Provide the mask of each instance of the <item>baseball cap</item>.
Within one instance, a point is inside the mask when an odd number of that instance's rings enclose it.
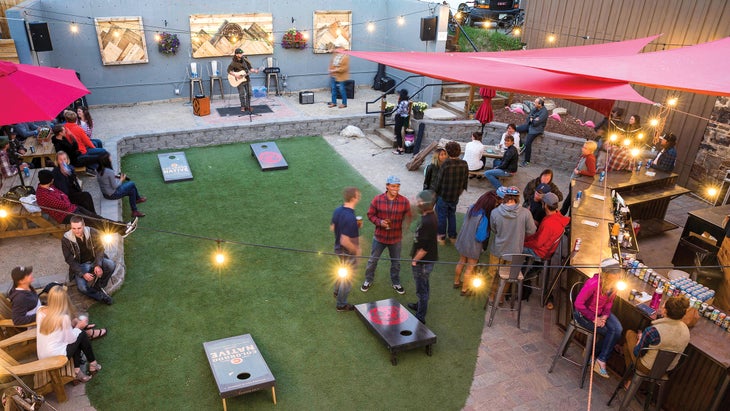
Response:
[[[613,258],[606,258],[601,261],[600,266],[601,267],[603,271],[610,273],[616,273],[621,271],[621,267],[620,262]]]
[[[433,205],[434,201],[435,194],[433,191],[429,190],[423,190],[417,194],[417,198],[420,202],[419,206],[421,205],[429,207]]]
[[[234,54],[243,54],[243,50],[241,48],[237,48],[237,50],[236,48]]]
[[[401,184],[399,177],[392,175],[388,177],[386,181],[386,184]]]
[[[553,193],[549,192],[544,195],[542,199],[543,203],[551,207],[556,207],[559,201],[559,199],[557,195]]]
[[[676,142],[677,138],[673,133],[668,133],[670,134],[665,134],[659,137],[662,139],[671,142]]]
[[[551,193],[551,189],[550,185],[542,183],[538,185],[537,186],[535,191],[540,193],[541,194]]]
[[[32,266],[18,266],[14,268],[13,268],[11,272],[11,276],[14,283],[16,283],[24,278],[33,272],[33,270]]]
[[[501,198],[504,198],[505,195],[519,195],[520,193],[519,189],[517,187],[513,186],[508,187],[506,186],[500,186],[496,191],[497,195]]]

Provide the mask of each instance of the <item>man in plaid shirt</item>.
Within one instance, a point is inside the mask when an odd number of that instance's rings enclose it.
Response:
[[[400,186],[400,179],[396,176],[388,176],[386,183],[386,192],[377,196],[372,200],[367,214],[368,218],[375,226],[375,230],[370,257],[367,263],[365,274],[365,281],[361,287],[361,292],[367,292],[373,283],[378,261],[383,252],[387,247],[391,261],[390,274],[393,288],[400,294],[406,294],[400,282],[400,268],[401,242],[403,234],[403,225],[409,226],[411,218],[410,202],[407,198],[399,194]]]
[[[662,150],[660,152],[656,157],[651,167],[660,170],[671,173],[674,169],[677,156],[676,144],[677,138],[674,134],[670,133],[670,134],[661,136],[660,138]]]
[[[467,189],[469,168],[466,161],[460,159],[461,149],[459,144],[451,140],[445,147],[449,158],[441,165],[435,186],[435,191],[438,196],[436,204],[436,209],[438,220],[438,240],[439,244],[445,244],[445,238],[448,230],[448,235],[453,243],[457,236],[455,215],[457,206],[461,193]]]
[[[607,143],[605,147],[607,155],[606,167],[606,171],[621,171],[626,170],[630,171],[632,167],[631,168],[632,157],[628,147],[619,144]]]

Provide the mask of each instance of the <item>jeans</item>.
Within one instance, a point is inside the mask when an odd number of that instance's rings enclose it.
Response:
[[[531,149],[532,143],[536,137],[543,133],[528,133],[524,141],[524,155],[525,153],[524,160],[526,162],[530,162],[531,156]],[[516,131],[523,133],[528,132],[529,128],[529,124],[523,124],[516,127]]]
[[[492,186],[497,189],[503,185],[501,183],[497,177],[504,177],[511,176],[512,174],[502,169],[494,168],[484,172],[484,175]]]
[[[597,328],[597,332],[604,337],[599,345],[598,342],[595,350],[599,352],[597,359],[605,363],[610,357],[613,351],[613,348],[620,338],[623,330],[620,321],[612,314],[607,318],[605,326]],[[589,320],[582,316],[579,312],[575,311],[574,314],[574,318],[582,327],[592,330],[594,326],[594,322]]]
[[[96,148],[103,148],[103,143],[101,140],[97,139],[91,139],[90,137],[91,142],[93,143]]]
[[[402,129],[409,117],[403,117],[396,114],[395,117],[395,122],[394,131],[396,139],[396,148],[404,149],[404,143],[402,135]]]
[[[454,239],[457,237],[456,224],[456,207],[459,201],[453,202],[448,202],[439,197],[436,204],[436,209],[438,221],[437,231],[440,238],[443,238],[447,233],[448,228],[448,237]]]
[[[248,109],[250,108],[250,94],[251,96],[250,87],[250,82],[248,81],[237,86],[241,108]]]
[[[106,149],[100,148],[91,148],[86,150],[86,154],[80,154],[77,158],[77,162],[82,165],[88,167],[95,169],[98,163],[98,159],[107,153]]]
[[[345,87],[345,81],[341,82],[337,81],[334,77],[330,77],[331,95],[331,103],[336,105],[337,101],[337,90],[339,90],[340,95],[342,99],[342,104],[346,106],[347,104],[347,97]]]
[[[79,367],[83,363],[81,353],[83,353],[89,363],[96,361],[91,345],[90,339],[83,329],[74,343],[68,344],[66,348],[67,358],[73,358],[74,362],[74,367]]]
[[[416,286],[416,294],[418,298],[416,318],[423,323],[425,323],[425,317],[427,312],[430,288],[429,281],[429,277],[434,267],[434,263],[417,263],[416,266],[412,266],[413,275]]]
[[[105,294],[99,290],[107,285],[117,265],[111,260],[103,257],[101,266],[103,271],[103,273],[101,277],[97,279],[92,287],[83,277],[83,275],[75,275],[76,282],[79,292],[88,296],[93,299],[101,301]],[[93,274],[94,267],[91,262],[81,264],[81,269],[83,273],[89,272]]]
[[[114,200],[119,199],[128,196],[129,200],[130,207],[132,211],[137,211],[137,201],[139,200],[140,196],[136,187],[135,183],[131,181],[126,181],[119,185],[113,194],[106,199]]]
[[[357,267],[357,260],[354,256],[344,253],[340,253],[340,261],[343,266],[348,268],[350,274],[345,278],[341,278],[338,276],[334,286],[334,290],[337,294],[336,303],[338,307],[343,306],[347,304],[347,298],[352,287],[353,277]]]
[[[386,247],[389,253],[391,264],[390,273],[392,285],[400,285],[400,267],[401,243],[400,241],[394,244],[385,244],[381,243],[375,239],[373,239],[370,258],[368,260],[365,273],[365,281],[372,284],[374,280],[375,271],[377,267],[379,259]]]

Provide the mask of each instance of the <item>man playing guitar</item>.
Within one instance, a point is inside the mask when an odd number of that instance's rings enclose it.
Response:
[[[233,87],[237,87],[241,106],[241,112],[250,112],[251,110],[250,102],[251,94],[249,79],[249,73],[258,73],[258,70],[253,68],[250,62],[243,54],[243,49],[237,48],[230,64],[227,69],[229,82]]]

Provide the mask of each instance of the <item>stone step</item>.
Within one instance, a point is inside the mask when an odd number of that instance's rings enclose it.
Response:
[[[467,84],[456,84],[454,85],[443,85],[442,88],[442,93],[461,93],[465,92],[468,93],[471,87]]]
[[[367,138],[379,147],[385,149],[393,148],[394,142],[394,130],[392,126],[388,126],[388,127],[376,129],[374,134],[367,133],[366,136]]]

